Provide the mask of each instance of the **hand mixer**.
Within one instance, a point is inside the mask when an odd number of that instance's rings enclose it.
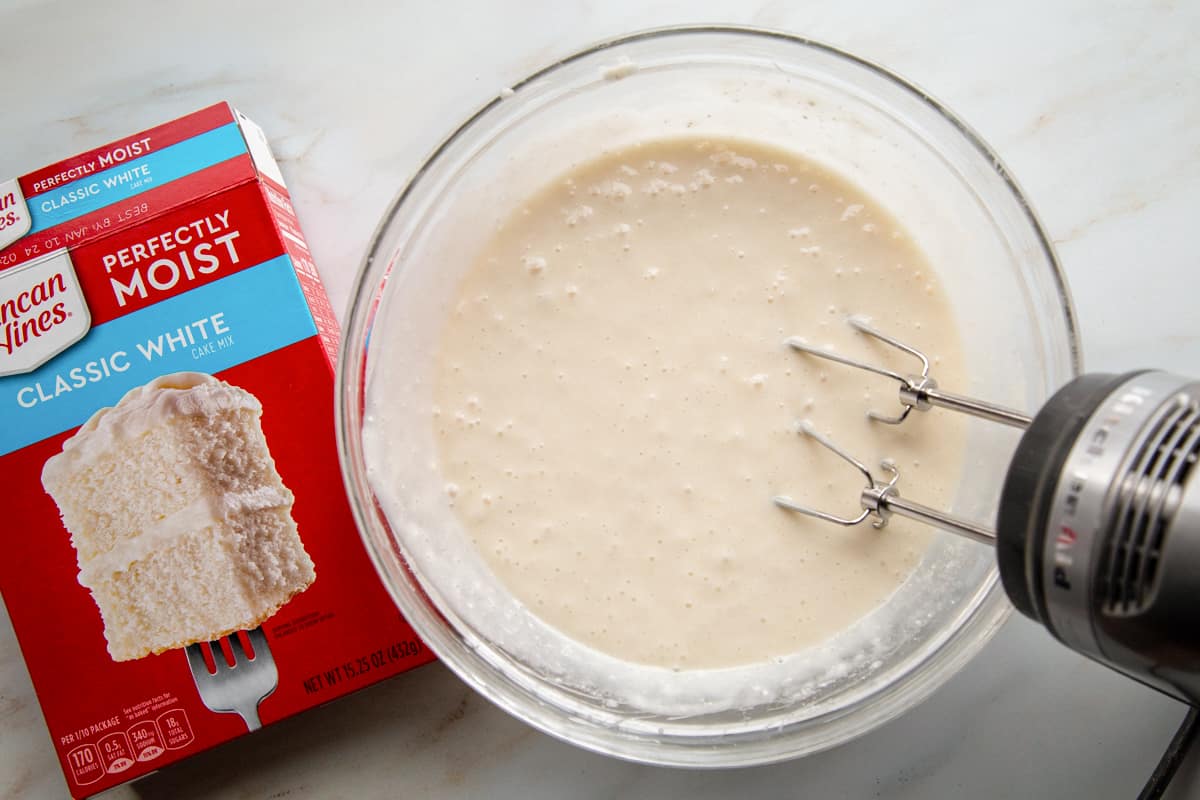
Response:
[[[805,422],[799,430],[856,467],[866,478],[858,517],[843,517],[800,504],[788,497],[775,497],[778,506],[847,527],[870,520],[881,529],[893,512],[996,547],[1000,575],[1007,595],[1019,611],[1038,622],[1068,647],[1196,707],[1200,702],[1200,478],[1194,468],[1200,455],[1200,382],[1160,371],[1082,375],[1058,390],[1032,418],[1014,410],[941,390],[930,374],[930,362],[922,352],[853,317],[851,326],[921,361],[920,375],[906,375],[813,346],[796,337],[786,342],[795,350],[898,380],[902,411],[894,417],[870,411],[870,418],[885,424],[901,424],[914,409],[945,408],[1025,430],[1004,477],[995,530],[900,497],[897,469],[885,460],[886,483],[876,479],[868,467]],[[1176,737],[1180,752],[1187,744],[1179,737],[1194,732],[1195,708]]]

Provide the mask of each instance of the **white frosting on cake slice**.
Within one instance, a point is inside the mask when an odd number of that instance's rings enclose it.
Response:
[[[110,653],[115,660],[128,660],[257,626],[313,581],[316,574],[290,514],[294,495],[282,484],[261,428],[262,404],[246,390],[201,373],[179,373],[161,377],[127,393],[115,406],[96,412],[43,468],[43,484],[58,505],[77,552],[80,583],[91,591],[101,613]]]
[[[262,407],[256,397],[242,389],[223,382],[208,374],[192,372],[180,372],[159,377],[126,393],[116,405],[98,410],[83,424],[74,436],[64,442],[62,453],[48,460],[43,469],[43,482],[54,479],[64,471],[78,469],[90,461],[103,455],[122,440],[135,437],[178,416],[198,415],[211,416],[227,410],[248,409],[261,415]]]

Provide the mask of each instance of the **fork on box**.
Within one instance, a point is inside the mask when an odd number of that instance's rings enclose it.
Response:
[[[190,644],[184,649],[199,694],[206,707],[217,713],[237,713],[243,718],[250,732],[262,727],[258,712],[258,704],[273,692],[278,684],[278,671],[261,626],[244,632],[249,644],[249,651],[238,632],[214,641]],[[222,641],[226,642],[227,648],[222,648]],[[230,654],[233,664],[225,652]]]

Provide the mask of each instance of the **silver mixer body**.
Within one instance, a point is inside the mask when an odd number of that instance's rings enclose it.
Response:
[[[996,544],[1004,587],[1018,609],[1046,626],[1054,636],[1073,649],[1189,703],[1200,704],[1200,478],[1195,467],[1200,454],[1200,382],[1162,372],[1142,372],[1123,375],[1084,375],[1063,388],[1034,416],[1015,453],[1006,477],[997,519]]]

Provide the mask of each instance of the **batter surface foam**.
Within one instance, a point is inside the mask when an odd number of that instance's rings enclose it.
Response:
[[[568,637],[622,661],[683,670],[738,666],[786,656],[829,639],[884,602],[920,560],[929,533],[897,519],[882,533],[866,525],[846,530],[783,512],[770,502],[777,492],[852,515],[862,480],[851,468],[796,434],[796,422],[806,417],[870,463],[889,456],[927,503],[947,504],[964,458],[962,428],[944,416],[933,433],[918,416],[898,430],[866,421],[867,409],[898,410],[895,383],[797,354],[783,345],[791,334],[909,372],[913,364],[851,331],[844,318],[857,313],[932,354],[940,380],[958,386],[964,369],[953,314],[934,273],[893,217],[857,188],[819,165],[790,154],[739,140],[659,140],[606,155],[554,180],[501,224],[462,285],[444,328],[433,379],[432,419],[446,495],[471,540],[506,588],[535,615]]]

